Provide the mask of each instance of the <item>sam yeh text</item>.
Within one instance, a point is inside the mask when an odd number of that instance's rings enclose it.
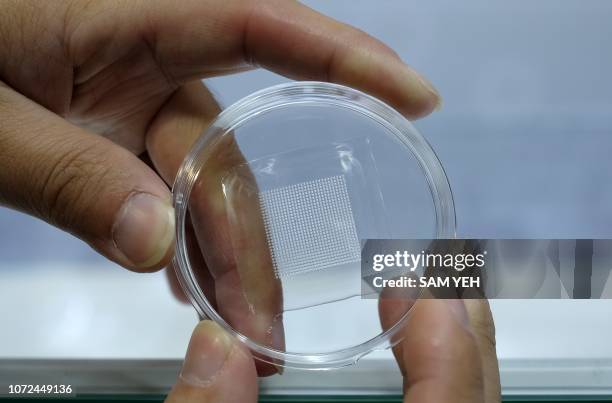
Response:
[[[480,288],[480,277],[462,276],[457,277],[439,276],[432,276],[414,277],[403,276],[392,279],[385,279],[381,277],[374,277],[372,283],[375,288],[447,288],[451,287],[460,288]]]

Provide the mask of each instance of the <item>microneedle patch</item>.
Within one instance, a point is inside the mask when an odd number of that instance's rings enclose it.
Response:
[[[267,239],[271,253],[276,277],[280,278],[332,267],[353,262],[360,262],[361,252],[345,178],[342,174],[264,191],[258,195],[264,220]]]

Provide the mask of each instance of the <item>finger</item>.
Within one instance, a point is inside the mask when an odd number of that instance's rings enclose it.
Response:
[[[68,47],[74,63],[78,67],[76,81],[81,82],[92,76],[105,61],[91,58],[91,49],[98,49],[97,56],[116,54],[116,47],[144,41],[161,70],[172,83],[181,84],[194,79],[217,74],[237,66],[258,65],[292,78],[329,81],[355,87],[385,100],[410,118],[417,118],[429,113],[440,104],[440,97],[431,84],[404,63],[395,52],[381,42],[354,28],[331,19],[295,1],[279,0],[254,1],[244,0],[225,0],[222,7],[215,1],[188,0],[181,3],[181,8],[170,1],[126,3],[109,10],[106,6],[92,3],[82,10],[71,12],[68,21]]]
[[[461,300],[421,299],[415,303],[403,331],[403,341],[393,349],[404,376],[404,402],[484,402],[483,371],[478,347],[475,337],[470,329],[467,311]],[[381,319],[388,315],[381,305]]]
[[[180,285],[179,281],[173,268],[174,267],[168,266],[170,267],[166,267],[164,271],[166,276],[169,287],[172,294],[178,301],[185,304],[189,304],[189,300]]]
[[[198,242],[215,282],[215,288],[220,314],[237,330],[260,344],[284,351],[284,333],[282,325],[282,293],[280,281],[275,275],[267,242],[256,182],[248,166],[241,166],[238,173],[233,170],[246,162],[233,138],[222,139],[211,152],[212,156],[198,177],[189,203],[192,219]],[[275,372],[272,367],[257,364],[261,375],[268,375]]]
[[[382,328],[386,331],[396,324],[400,322],[404,316],[408,314],[417,300],[411,293],[399,288],[384,288],[380,294],[379,303],[379,314]],[[396,344],[392,350],[401,372],[404,376],[406,375],[403,358],[403,343],[399,342],[404,336],[401,331],[397,337],[396,335],[396,340],[392,340],[392,344]]]
[[[201,287],[204,294],[213,307],[217,308],[216,300],[214,279],[212,277],[205,262],[199,247],[191,221],[187,218],[185,226],[186,249],[191,267],[193,268],[197,284]],[[166,269],[166,275],[170,289],[174,296],[181,302],[186,303],[191,302],[180,285],[174,265]]]
[[[150,125],[146,137],[146,145],[148,153],[156,169],[165,181],[169,184],[173,183],[177,172],[185,157],[197,139],[208,127],[221,111],[220,107],[209,90],[199,81],[194,81],[184,85],[174,93],[156,115]]]
[[[184,363],[177,382],[165,400],[169,403],[213,403],[230,402],[253,403],[257,402],[258,394],[257,376],[252,358],[246,349],[236,339],[232,338],[213,322],[206,320],[199,323],[191,338]]]
[[[135,156],[104,138],[94,135],[74,126],[0,83],[0,192],[0,203],[30,213],[78,236],[108,258],[130,269],[149,270],[161,268],[169,261],[173,249],[174,221],[168,188],[154,172]]]
[[[485,402],[490,403],[496,403],[501,401],[501,391],[498,358],[496,352],[495,329],[493,318],[488,300],[484,299],[467,299],[463,300],[467,310],[470,323],[480,351],[481,358],[484,377],[484,388]]]
[[[284,332],[282,326],[282,293],[279,280],[275,278],[259,204],[257,185],[238,146],[232,136],[226,136],[210,152],[210,158],[195,182],[189,202],[190,215],[196,237],[207,266],[214,281],[214,291],[220,315],[238,331],[261,344],[280,350],[284,350]],[[210,123],[220,109],[211,94],[200,82],[192,82],[179,89],[155,118],[147,135],[147,146],[153,162],[166,180],[172,181],[182,160],[193,142]],[[276,368],[257,362],[260,375],[267,375],[276,372]],[[232,173],[241,166],[236,175]]]

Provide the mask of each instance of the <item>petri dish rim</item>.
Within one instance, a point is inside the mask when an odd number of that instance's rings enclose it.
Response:
[[[176,242],[175,255],[172,262],[180,284],[192,304],[200,316],[212,319],[257,354],[258,358],[264,361],[293,368],[310,369],[328,369],[350,365],[374,350],[388,348],[398,342],[394,337],[409,316],[410,310],[390,328],[375,337],[355,346],[326,353],[298,353],[281,351],[259,344],[237,331],[220,316],[206,298],[198,284],[188,258],[185,239],[185,222],[189,197],[200,170],[209,157],[204,151],[214,142],[253,119],[280,108],[303,105],[325,105],[352,110],[381,125],[407,148],[416,159],[428,183],[436,217],[436,238],[455,238],[456,220],[452,191],[445,172],[434,151],[426,140],[409,121],[387,104],[360,91],[341,85],[322,82],[302,81],[277,85],[256,92],[238,101],[220,113],[194,144],[179,169],[172,190],[176,224]]]

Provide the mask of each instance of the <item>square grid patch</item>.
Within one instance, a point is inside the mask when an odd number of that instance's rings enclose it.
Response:
[[[259,198],[264,220],[267,239],[271,252],[276,277],[280,278],[323,269],[352,262],[360,262],[361,252],[345,178],[343,175],[339,175],[305,182],[261,192]]]

